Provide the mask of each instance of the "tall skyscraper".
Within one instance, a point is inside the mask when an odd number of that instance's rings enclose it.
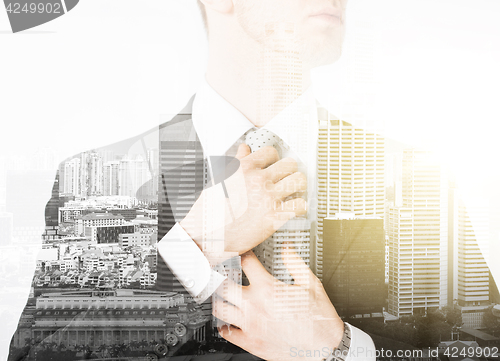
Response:
[[[384,213],[385,190],[384,181],[384,161],[385,141],[383,137],[355,127],[343,121],[329,119],[326,111],[320,111],[317,165],[318,169],[318,187],[317,228],[315,255],[315,272],[320,280],[323,276],[323,220],[341,212],[351,212],[358,217],[367,216],[371,217],[376,216],[383,219]]]
[[[324,232],[323,237],[324,263],[323,284],[330,299],[335,306],[336,310],[341,317],[348,317],[359,316],[368,314],[372,317],[381,317],[385,301],[385,256],[385,244],[383,224],[383,219],[375,216],[356,217],[353,213],[340,213],[333,217],[324,218]]]
[[[80,154],[80,168],[79,172],[80,194],[81,197],[86,197],[89,195],[88,192],[88,168],[87,164],[88,158],[88,152],[84,152]]]
[[[119,169],[120,161],[112,161],[106,162],[103,166],[103,188],[104,196],[110,196],[119,195]]]
[[[103,162],[102,158],[99,153],[95,152],[90,152],[87,158],[87,196],[99,196],[103,195]]]
[[[413,215],[411,209],[391,206],[389,209],[389,233],[388,231],[389,255],[388,265],[389,271],[389,296],[388,309],[389,313],[398,316],[411,315],[413,312],[413,271],[412,267],[413,263],[413,256],[412,252],[413,246]],[[415,279],[417,283],[422,281],[419,279]]]
[[[136,197],[139,189],[149,182],[153,178],[147,162],[141,155],[137,155],[132,158],[126,157],[120,160],[119,169],[119,195],[134,197]]]
[[[433,157],[430,152],[414,149],[404,150],[403,158],[402,207],[390,207],[389,214],[389,312],[394,315],[401,316],[422,313],[440,308],[448,304],[448,278],[449,274],[448,265],[448,189],[449,183],[447,173]]]
[[[453,299],[462,313],[462,319],[465,327],[476,328],[482,327],[484,313],[491,303],[490,296],[490,274],[486,259],[489,252],[489,207],[485,204],[470,204],[466,207],[464,203],[458,199],[458,195],[454,194],[449,204],[453,222],[452,239],[451,265],[448,269],[453,269],[453,277],[451,277],[453,285]],[[471,211],[477,219],[473,223],[468,215]]]
[[[184,122],[179,126],[175,125],[168,125],[168,133],[165,128],[160,129],[160,148],[159,163],[160,171],[158,203],[158,240],[162,239],[174,225],[185,217],[195,202],[206,183],[207,177],[207,171],[201,146],[193,127],[188,127]],[[172,292],[187,293],[184,287],[176,278],[159,254],[157,269],[158,273],[157,286],[159,290]],[[181,142],[177,139],[189,139]],[[189,135],[184,133],[190,131]]]
[[[79,158],[74,158],[65,162],[63,172],[64,176],[63,183],[63,193],[70,194],[77,196],[81,196],[80,175],[80,169],[81,171],[80,163],[81,163]]]

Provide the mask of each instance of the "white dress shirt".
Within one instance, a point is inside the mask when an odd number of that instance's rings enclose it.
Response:
[[[289,148],[288,156],[293,155],[298,162],[300,171],[307,175],[308,183],[308,217],[311,222],[315,223],[316,207],[316,177],[318,119],[316,102],[310,89],[268,122],[264,127],[280,137]],[[206,159],[213,156],[224,156],[235,143],[241,142],[244,134],[255,127],[247,118],[213,89],[207,82],[203,81],[194,100],[192,112],[192,120]],[[203,253],[178,222],[162,239],[157,245],[159,253],[172,271],[193,298],[198,302],[206,300],[226,278],[219,267],[219,272],[212,268]],[[365,360],[375,360],[375,349],[371,338],[361,330],[349,325],[351,329],[351,349],[355,354],[350,354],[348,359]],[[214,210],[210,213],[219,217],[226,212]],[[223,187],[219,184],[213,187]]]

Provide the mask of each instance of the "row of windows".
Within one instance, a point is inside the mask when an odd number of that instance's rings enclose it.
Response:
[[[77,314],[88,315],[128,315],[132,314],[133,315],[153,315],[157,314],[160,315],[164,315],[165,311],[162,310],[158,311],[149,310],[145,311],[47,311],[37,311],[35,315],[59,315],[66,316],[64,315],[72,316],[79,315]]]

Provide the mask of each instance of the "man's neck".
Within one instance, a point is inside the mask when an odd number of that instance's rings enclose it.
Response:
[[[274,52],[266,51],[262,45],[251,39],[245,39],[247,44],[243,44],[234,37],[216,37],[225,41],[221,42],[210,41],[209,52],[209,59],[206,76],[207,83],[224,98],[244,115],[257,127],[262,127],[278,113],[303,93],[310,85],[310,71],[302,68],[300,61],[291,62],[289,54],[281,54]],[[296,76],[288,81],[283,81],[283,74],[295,74]],[[296,83],[297,87],[290,87],[290,83]],[[286,95],[287,101],[283,102],[283,95]],[[279,69],[275,66],[279,64]]]

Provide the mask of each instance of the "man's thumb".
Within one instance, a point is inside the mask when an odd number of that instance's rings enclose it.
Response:
[[[250,149],[248,145],[244,143],[242,143],[238,148],[238,149],[237,153],[235,157],[239,160],[247,156],[252,153],[251,152]]]

